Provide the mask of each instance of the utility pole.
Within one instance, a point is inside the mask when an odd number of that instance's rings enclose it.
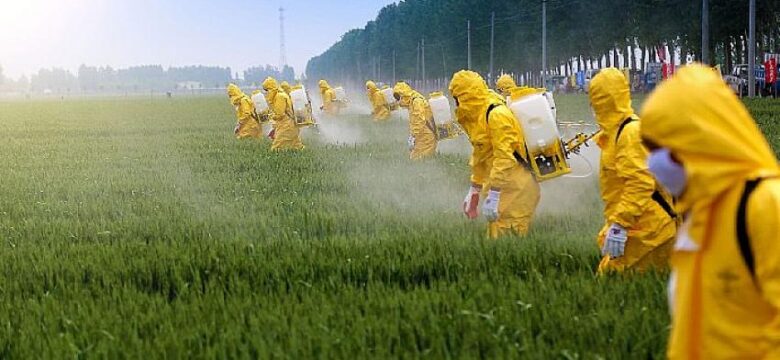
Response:
[[[467,70],[471,70],[472,66],[471,57],[471,31],[470,20],[467,20],[467,42],[468,46],[467,53]]]
[[[415,79],[418,80],[420,79],[420,45],[419,41],[417,45],[416,62],[415,75]]]
[[[542,87],[546,88],[546,82],[547,60],[546,37],[547,37],[546,30],[546,6],[547,0],[542,0]]]
[[[282,72],[286,64],[287,64],[286,59],[285,37],[284,26],[284,8],[280,7],[279,9],[280,29],[280,54],[279,71]]]
[[[756,0],[750,0],[749,5],[749,36],[748,59],[748,97],[755,97],[755,86],[756,82],[755,75],[755,56],[756,58],[755,49],[756,41],[755,34]]]
[[[423,84],[422,88],[425,89],[426,79],[425,55],[425,45],[424,36],[421,41],[421,56],[422,76]]]
[[[489,79],[488,84],[493,86],[494,80],[493,82],[494,74],[494,38],[495,12],[491,12],[491,29],[490,52],[490,56],[489,75]]]
[[[709,0],[702,0],[702,44],[701,49],[702,53],[701,58],[701,62],[706,65],[710,65],[709,42],[710,33],[709,26]]]
[[[392,79],[393,81],[392,86],[395,86],[396,82],[396,52],[397,51],[393,50],[392,69]]]
[[[447,65],[445,55],[445,49],[443,44],[440,44],[442,57],[443,71],[443,78],[447,78]]]

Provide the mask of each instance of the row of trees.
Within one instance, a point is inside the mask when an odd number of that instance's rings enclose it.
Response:
[[[295,76],[294,70],[287,65],[281,72],[271,66],[249,68],[244,73],[244,78],[240,80],[237,73],[233,78],[230,67],[193,66],[164,68],[159,65],[136,66],[123,69],[115,69],[109,66],[97,67],[81,65],[76,74],[64,69],[56,68],[40,70],[29,78],[23,76],[16,81],[4,77],[0,66],[0,91],[33,92],[52,91],[58,93],[132,92],[143,91],[159,91],[188,90],[224,87],[227,83],[234,82],[244,85],[259,85],[266,76],[270,76],[289,81],[293,80]]]
[[[269,76],[274,78],[281,82],[282,81],[295,82],[295,73],[293,68],[285,64],[283,68],[280,72],[278,68],[270,65],[265,66],[251,67],[243,72],[245,82],[259,85]]]
[[[395,79],[419,79],[423,77],[448,77],[455,71],[467,67],[468,39],[470,33],[472,69],[487,74],[490,68],[491,38],[491,15],[495,13],[494,28],[494,72],[541,72],[542,0],[405,0],[382,9],[375,20],[371,21],[363,28],[350,31],[328,50],[308,62],[306,72],[308,78],[330,78],[342,81],[359,80],[372,77],[387,81]],[[547,0],[547,34],[548,68],[570,73],[577,68],[600,67],[610,64],[640,69],[648,62],[657,60],[657,49],[665,45],[697,59],[701,59],[701,0]],[[709,0],[711,32],[711,59],[729,69],[733,64],[747,61],[748,0]],[[780,33],[780,0],[757,0],[757,28],[758,52],[777,52]],[[625,54],[639,53],[643,54],[639,60]],[[467,21],[472,27],[467,32]]]

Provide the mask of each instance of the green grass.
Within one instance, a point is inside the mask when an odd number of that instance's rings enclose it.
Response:
[[[466,222],[458,210],[468,185],[465,149],[457,143],[448,144],[447,154],[426,162],[412,163],[406,159],[403,121],[375,125],[366,116],[346,116],[323,127],[323,135],[306,130],[307,149],[299,153],[270,153],[267,143],[232,139],[234,116],[227,100],[220,97],[164,100],[118,99],[0,103],[0,158],[4,163],[0,184],[0,358],[80,357],[253,358],[486,358],[579,359],[660,358],[664,352],[668,323],[663,274],[599,278],[593,275],[599,256],[593,239],[601,223],[595,179],[567,180],[545,186],[545,202],[528,237],[486,240],[484,221]],[[579,95],[559,98],[559,114],[569,120],[587,117],[587,100]],[[777,104],[763,102],[762,124],[776,131]],[[345,133],[348,144],[333,144]]]

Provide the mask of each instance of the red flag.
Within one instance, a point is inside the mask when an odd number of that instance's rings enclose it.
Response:
[[[775,58],[771,58],[764,63],[765,72],[765,82],[768,84],[774,84],[777,80],[777,62]]]

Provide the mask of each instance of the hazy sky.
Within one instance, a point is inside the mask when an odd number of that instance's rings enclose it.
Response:
[[[375,17],[382,7],[396,1],[390,0],[168,0],[0,0],[0,63],[6,76],[15,77],[36,72],[41,67],[61,67],[75,71],[80,64],[119,67],[146,64],[159,64],[165,66],[192,65],[197,64],[227,66],[239,72],[252,65],[265,64],[277,65],[279,61],[279,6],[285,7],[285,27],[288,64],[294,66],[297,74],[304,71],[308,59],[324,51],[350,29],[362,27]]]

